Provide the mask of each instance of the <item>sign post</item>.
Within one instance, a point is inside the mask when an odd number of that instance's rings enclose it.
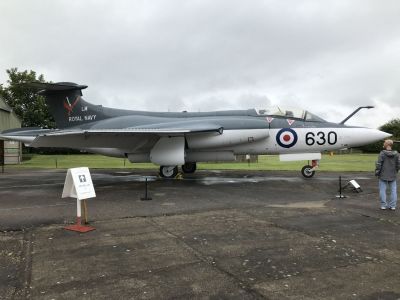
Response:
[[[70,197],[72,198],[76,198],[77,208],[77,217],[76,224],[64,227],[67,230],[75,231],[83,233],[90,231],[95,230],[95,228],[90,226],[82,225],[82,205],[81,201],[87,199],[96,197],[96,196],[89,170],[86,166],[81,168],[76,168],[68,169],[67,175],[65,180],[62,198]]]
[[[5,162],[4,155],[4,141],[2,140],[0,140],[0,164],[2,171],[3,174],[4,172],[4,166]]]

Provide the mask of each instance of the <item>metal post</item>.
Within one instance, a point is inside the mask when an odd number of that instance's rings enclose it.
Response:
[[[83,218],[84,216],[84,224],[88,224],[89,223],[88,220],[88,213],[86,200],[82,200]]]
[[[81,202],[78,198],[77,201],[77,225],[79,225],[80,227],[81,223]]]
[[[336,198],[346,198],[346,196],[342,194],[342,179],[340,175],[339,178],[339,195],[336,195]]]
[[[152,198],[148,196],[148,180],[146,176],[145,183],[145,196],[142,198],[140,199],[144,201],[145,200],[152,200]]]
[[[81,215],[82,213],[82,201],[86,201],[84,200],[81,201],[81,200],[77,198],[77,217],[76,224],[71,225],[64,227],[64,229],[72,231],[80,232],[81,233],[85,233],[91,231],[96,229],[94,227],[82,225]],[[84,203],[85,205],[84,209],[84,213],[86,221],[87,221],[87,210],[86,203]]]
[[[5,157],[4,148],[4,141],[2,140],[0,140],[0,164],[2,168],[2,173],[4,173],[5,158],[4,155]]]

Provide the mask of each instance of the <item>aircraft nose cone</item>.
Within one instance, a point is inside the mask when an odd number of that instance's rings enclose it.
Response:
[[[387,138],[392,136],[392,134],[386,133],[386,132],[374,129],[371,130],[375,131],[371,134],[375,136],[377,140],[379,140]]]
[[[366,137],[366,141],[367,141],[370,143],[376,142],[392,136],[392,135],[383,131],[381,131],[377,129],[366,129],[368,128],[364,129],[368,132],[365,133],[367,133],[365,137]]]
[[[356,147],[361,146],[373,143],[382,140],[391,136],[392,135],[376,129],[364,128],[352,128],[354,129],[350,129],[349,134],[346,136],[345,141],[348,141],[345,146]]]

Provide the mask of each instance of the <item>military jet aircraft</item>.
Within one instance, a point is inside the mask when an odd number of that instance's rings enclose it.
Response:
[[[82,92],[87,86],[73,83],[64,82],[55,84],[47,83],[29,83],[45,97],[51,113],[55,119],[58,129],[25,128],[2,131],[0,138],[20,141],[31,147],[59,147],[77,149],[113,157],[127,158],[131,162],[151,162],[160,166],[160,176],[169,178],[176,177],[179,165],[184,173],[195,173],[197,162],[224,161],[234,161],[236,156],[242,154],[279,154],[281,161],[303,160],[311,162],[301,169],[302,176],[309,178],[314,175],[323,151],[328,151],[359,146],[380,140],[391,135],[378,130],[345,125],[346,121],[362,108],[372,107],[360,107],[340,123],[330,123],[306,110],[285,110],[279,108],[275,111],[263,109],[233,110],[206,112],[154,112],[114,109],[88,103],[82,97]]]

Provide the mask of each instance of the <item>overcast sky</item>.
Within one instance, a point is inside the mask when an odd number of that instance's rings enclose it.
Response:
[[[46,81],[69,81],[89,85],[83,97],[90,102],[118,108],[165,111],[200,111],[262,107],[277,105],[307,109],[330,121],[340,121],[360,105],[374,105],[376,109],[363,111],[348,123],[375,128],[400,115],[400,0],[346,1],[259,0],[235,1],[203,0],[195,1],[185,0],[119,1],[43,0],[39,1],[0,0],[0,84],[7,81],[6,69],[17,66],[19,70],[31,69],[45,76]]]

